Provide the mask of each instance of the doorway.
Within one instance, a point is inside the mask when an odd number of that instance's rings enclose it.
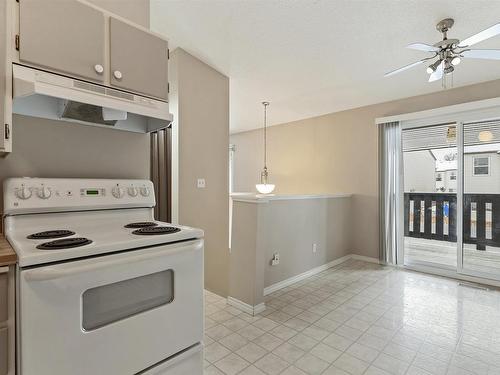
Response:
[[[456,123],[402,129],[403,174],[404,234],[404,265],[421,265],[436,266],[451,269],[457,269],[457,152]]]
[[[398,262],[413,268],[424,267],[455,272],[459,274],[500,281],[500,119],[464,121],[457,117],[457,121],[449,121],[439,124],[414,126],[403,123],[401,137],[402,148],[403,179],[400,196],[402,218],[400,218],[403,256]]]

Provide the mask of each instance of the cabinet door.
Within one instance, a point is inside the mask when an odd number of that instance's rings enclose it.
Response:
[[[8,320],[8,273],[2,269],[6,267],[0,267],[0,326]]]
[[[37,65],[72,75],[78,76],[95,81],[103,81],[104,64],[105,18],[102,12],[87,5],[74,0],[55,1],[51,0],[22,0],[20,4],[20,61]]]
[[[10,23],[8,20],[8,10],[7,1],[1,1],[0,4],[0,155],[11,151],[11,126],[12,122],[11,105],[12,99],[10,94],[11,88],[10,63],[7,58],[10,52],[8,42],[10,38],[10,34],[8,30]]]
[[[0,375],[6,375],[9,368],[9,359],[8,336],[8,328],[4,328],[0,329]]]
[[[168,97],[168,43],[164,40],[158,37],[112,17],[110,19],[110,37],[111,79],[111,84],[117,87],[149,96],[158,98],[166,101]]]
[[[6,375],[9,367],[9,358],[8,335],[8,328],[5,326],[7,322],[8,318],[9,295],[8,290],[8,276],[9,276],[7,267],[0,267],[0,375]]]

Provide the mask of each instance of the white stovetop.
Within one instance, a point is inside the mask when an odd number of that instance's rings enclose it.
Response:
[[[107,210],[96,211],[22,215],[6,217],[5,230],[6,237],[18,255],[18,262],[21,267],[114,252],[158,245],[196,238],[203,238],[202,230],[157,221],[153,220],[152,209],[146,208]],[[74,231],[75,235],[64,238],[77,237],[85,237],[93,241],[91,244],[75,248],[56,250],[40,250],[35,247],[42,243],[56,240],[52,239],[35,240],[26,238],[31,234],[42,231],[64,229]],[[142,221],[154,221],[160,225],[166,225],[181,228],[179,232],[170,234],[146,236],[132,234],[133,229],[123,228],[126,224]]]

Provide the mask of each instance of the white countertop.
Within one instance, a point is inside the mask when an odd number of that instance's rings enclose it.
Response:
[[[295,200],[318,199],[343,198],[347,198],[352,196],[352,194],[348,193],[322,194],[293,195],[279,194],[269,194],[267,195],[251,193],[233,193],[229,195],[233,201],[245,202],[254,203],[266,203],[270,201],[285,200]]]

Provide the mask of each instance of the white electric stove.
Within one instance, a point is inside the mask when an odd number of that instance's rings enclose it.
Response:
[[[22,375],[147,374],[202,375],[203,299],[203,230],[155,221],[152,214],[155,201],[152,182],[145,180],[111,180],[12,178],[4,182],[5,235],[18,255],[17,289],[18,325],[17,329],[18,373]]]

